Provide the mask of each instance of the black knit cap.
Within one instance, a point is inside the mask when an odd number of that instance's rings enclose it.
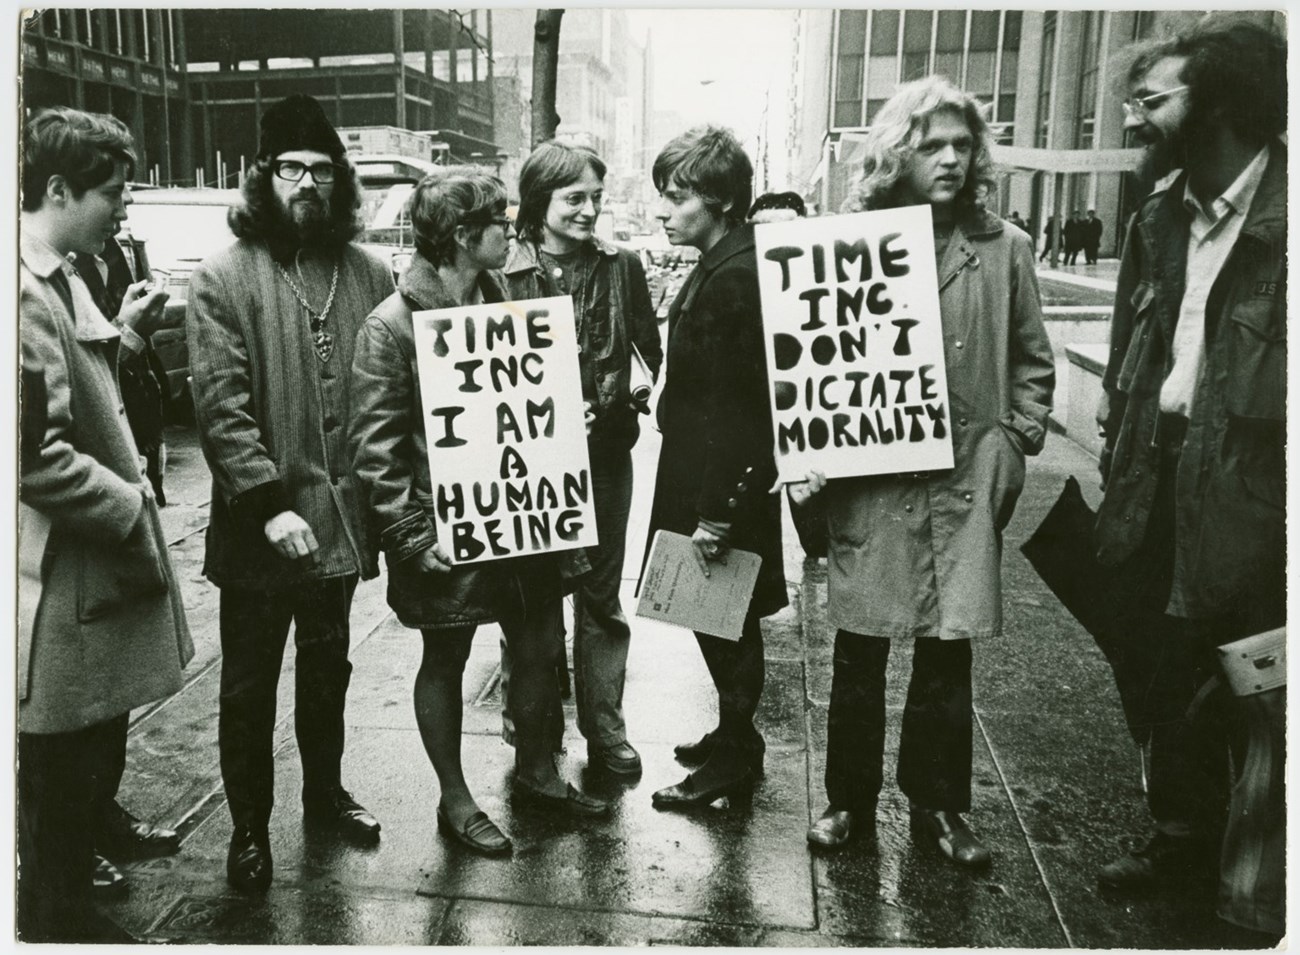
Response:
[[[335,160],[340,160],[347,154],[342,142],[317,99],[305,94],[294,94],[268,108],[261,117],[258,159],[270,159],[286,152],[298,150],[312,150],[327,153]]]

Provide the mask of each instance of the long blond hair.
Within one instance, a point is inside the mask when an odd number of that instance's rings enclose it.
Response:
[[[943,76],[929,76],[900,86],[895,94],[879,111],[868,136],[862,177],[845,203],[842,212],[894,207],[901,202],[896,193],[905,164],[923,139],[930,117],[938,111],[949,110],[960,114],[974,138],[974,148],[966,180],[955,201],[960,212],[971,211],[980,207],[994,186],[994,170],[991,152],[991,134],[984,116],[985,109],[974,96],[960,90]]]

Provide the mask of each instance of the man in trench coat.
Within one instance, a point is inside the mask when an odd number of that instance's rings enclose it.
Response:
[[[903,718],[897,780],[912,805],[912,824],[925,840],[961,866],[987,866],[991,855],[961,818],[971,805],[972,716],[971,643],[1001,636],[1001,538],[1023,487],[1026,457],[1042,450],[1054,386],[1054,363],[1042,316],[1030,238],[983,209],[982,199],[993,183],[989,131],[975,99],[937,76],[904,85],[880,111],[870,139],[857,210],[926,204],[932,213],[954,464],[951,470],[830,480],[825,490],[828,520],[828,618],[837,629],[829,718],[826,784],[830,807],[807,833],[813,845],[836,847],[874,827],[885,740],[885,674],[891,640],[914,644],[912,676]],[[806,486],[791,486],[796,501],[823,482],[817,474]]]
[[[128,426],[115,374],[121,333],[98,311],[88,289],[67,258],[71,253],[98,254],[124,221],[135,152],[126,126],[113,118],[60,108],[39,114],[25,126],[20,239],[21,436],[20,464],[18,740],[19,866],[17,929],[24,942],[132,942],[134,938],[96,911],[91,900],[95,808],[124,748],[130,710],[177,692],[193,650],[153,495]]]

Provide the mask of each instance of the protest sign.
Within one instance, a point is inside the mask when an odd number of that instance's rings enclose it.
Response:
[[[828,478],[945,469],[953,466],[948,397],[930,211],[928,205],[758,225],[755,233],[778,470],[782,482],[802,480],[811,469],[821,470]]]
[[[595,545],[597,540],[572,301],[561,297],[414,312],[413,318],[420,386],[438,538],[453,563],[462,564]]]

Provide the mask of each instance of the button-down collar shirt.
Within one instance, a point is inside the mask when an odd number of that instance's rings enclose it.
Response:
[[[1183,202],[1191,217],[1185,276],[1185,286],[1173,343],[1173,365],[1161,389],[1160,406],[1162,411],[1191,417],[1197,383],[1204,367],[1205,353],[1205,312],[1210,291],[1237,239],[1268,162],[1269,150],[1266,145],[1254,158],[1225,192],[1206,206],[1193,195],[1189,183],[1185,188]]]

